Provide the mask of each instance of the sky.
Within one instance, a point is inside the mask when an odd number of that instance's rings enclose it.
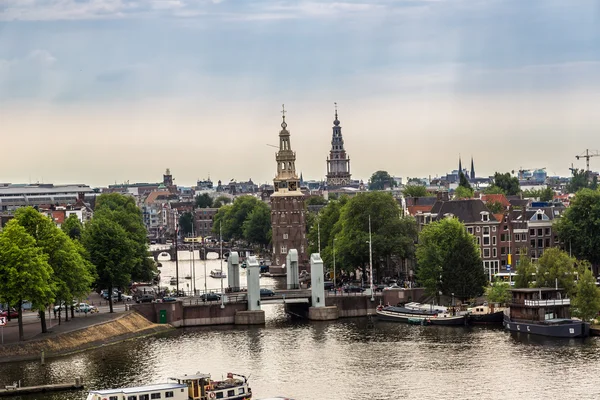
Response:
[[[307,180],[325,178],[336,101],[353,178],[366,180],[378,169],[400,177],[437,177],[457,168],[459,154],[467,167],[473,155],[478,177],[514,170],[546,167],[548,174],[567,176],[571,165],[584,169],[585,161],[574,158],[586,150],[600,149],[600,3],[596,0],[294,0],[0,0],[0,182],[86,183],[94,187],[126,182],[158,182],[169,167],[178,185],[192,185],[199,179],[271,182],[276,171],[275,156],[283,103],[299,172]],[[600,157],[590,159],[591,169],[600,170]]]

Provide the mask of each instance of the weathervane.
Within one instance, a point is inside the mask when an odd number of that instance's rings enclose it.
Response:
[[[282,115],[283,121],[281,125],[284,130],[287,126],[286,122],[285,121],[285,113],[286,113],[284,104],[282,104]]]

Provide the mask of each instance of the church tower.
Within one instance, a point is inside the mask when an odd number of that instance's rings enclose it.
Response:
[[[274,180],[274,192],[271,196],[271,213],[273,256],[272,262],[274,266],[280,266],[285,263],[287,254],[290,249],[297,249],[299,265],[302,269],[309,270],[307,253],[308,249],[306,237],[305,209],[304,196],[299,187],[299,179],[295,167],[296,154],[291,149],[290,135],[285,120],[285,109],[282,110],[283,120],[281,125],[282,129],[279,134],[279,150],[276,155],[277,169],[277,174]]]
[[[344,143],[341,130],[340,121],[338,120],[337,103],[335,103],[335,117],[332,137],[330,154],[327,160],[327,184],[328,188],[345,186],[349,184],[351,179],[350,168],[350,160],[344,148]]]
[[[472,156],[471,160],[471,164],[470,177],[471,180],[475,180],[475,176],[474,161]]]

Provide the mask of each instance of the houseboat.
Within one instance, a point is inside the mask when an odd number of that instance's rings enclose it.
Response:
[[[86,400],[99,400],[112,399],[116,400],[143,399],[162,399],[166,398],[174,400],[211,400],[215,399],[232,400],[247,400],[252,398],[252,393],[245,376],[229,373],[227,375],[227,379],[220,381],[212,381],[209,374],[198,373],[194,375],[186,375],[169,379],[174,382],[127,388],[90,391]]]
[[[422,308],[413,307],[379,306],[376,312],[379,320],[402,322],[411,324],[430,325],[465,325],[467,320],[466,315],[448,312],[448,310],[444,307],[445,311],[440,309],[433,309],[429,310]]]
[[[468,319],[470,324],[481,325],[502,325],[504,317],[504,307],[496,307],[493,305],[484,304],[473,307],[467,308],[468,315]]]
[[[210,276],[213,278],[221,279],[226,278],[226,274],[219,269],[215,269],[210,271]]]
[[[512,298],[509,309],[505,310],[503,324],[506,330],[546,336],[574,338],[588,336],[590,325],[586,322],[570,318],[570,299],[563,295],[563,289],[553,288],[525,288],[521,289],[512,289]]]

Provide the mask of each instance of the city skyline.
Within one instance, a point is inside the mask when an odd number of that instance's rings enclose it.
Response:
[[[546,167],[549,175],[569,176],[569,167],[585,168],[585,161],[574,156],[600,147],[595,142],[600,125],[595,108],[600,99],[599,7],[595,1],[582,1],[574,8],[569,1],[414,1],[333,2],[311,1],[252,2],[172,0],[138,3],[126,0],[56,1],[25,2],[13,0],[5,1],[0,17],[0,116],[3,147],[16,150],[2,152],[0,182],[86,183],[96,187],[128,181],[155,182],[168,166],[180,185],[188,186],[207,177],[271,183],[276,173],[275,148],[281,121],[281,103],[286,104],[286,120],[297,156],[297,169],[307,179],[325,179],[336,101],[347,153],[352,157],[352,178],[366,180],[377,170],[387,170],[392,176],[431,177],[455,170],[460,153],[465,166],[473,155],[479,177],[525,168]],[[593,158],[590,169],[600,169]]]

